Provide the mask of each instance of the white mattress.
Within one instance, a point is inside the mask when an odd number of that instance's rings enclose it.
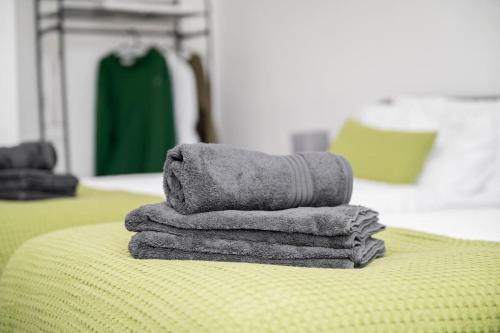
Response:
[[[388,226],[400,227],[465,239],[500,241],[500,206],[488,201],[476,200],[468,205],[466,200],[462,202],[457,201],[455,205],[441,205],[439,198],[433,197],[431,193],[426,193],[420,190],[417,186],[384,184],[359,180],[355,180],[351,203],[367,206],[379,211],[381,222]],[[163,196],[162,181],[162,174],[142,174],[138,175],[127,175],[87,178],[82,180],[82,184],[96,188],[112,190],[124,190],[137,193]]]

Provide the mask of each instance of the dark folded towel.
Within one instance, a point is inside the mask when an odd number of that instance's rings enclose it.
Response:
[[[194,260],[227,261],[298,266],[309,267],[350,268],[364,266],[374,259],[383,255],[385,250],[383,241],[370,238],[350,249],[334,249],[321,247],[299,246],[235,240],[184,237],[167,233],[148,231],[143,231],[133,236],[129,244],[129,250],[134,258],[145,259]]]
[[[74,192],[51,192],[32,190],[16,190],[14,191],[0,192],[0,200],[26,201],[38,200],[51,199],[73,197],[77,194]]]
[[[0,199],[13,200],[26,200],[45,199],[71,196],[75,196],[76,190],[78,183],[78,179],[71,175],[55,175],[48,171],[31,169],[7,169],[5,170],[0,170]]]
[[[48,142],[27,142],[11,147],[0,147],[0,169],[29,169],[52,170],[57,162],[57,155],[53,145]]]
[[[208,144],[191,144],[178,146],[168,151],[164,169],[164,189],[169,204],[177,211],[183,214],[232,209],[241,210],[278,210],[304,206],[318,207],[323,206],[335,206],[348,203],[351,197],[352,185],[352,171],[350,165],[343,157],[325,152],[309,152],[286,156],[276,156],[234,148],[226,145]]]
[[[376,212],[365,207],[346,205],[331,207],[301,207],[278,211],[239,211],[233,210],[217,211],[184,215],[177,213],[164,202],[156,204],[145,205],[134,210],[127,215],[125,221],[126,228],[131,231],[150,231],[163,232],[186,237],[199,238],[254,241],[302,246],[310,246],[336,248],[352,248],[385,227],[378,222],[378,217]]]

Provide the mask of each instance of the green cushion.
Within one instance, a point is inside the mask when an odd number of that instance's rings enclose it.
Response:
[[[366,126],[356,121],[348,120],[331,146],[331,151],[348,159],[353,169],[354,176],[370,180],[394,183],[415,183],[420,173],[437,135],[437,132],[409,132],[381,130]]]
[[[0,280],[0,332],[379,332],[498,332],[500,317],[500,243],[459,240],[406,230],[391,228],[375,236],[386,241],[387,255],[360,269],[322,269],[221,262],[149,260],[134,260],[128,252],[127,246],[132,233],[126,231],[122,222],[78,227],[54,232],[29,240],[14,253]]]
[[[87,224],[107,223],[112,221],[123,220],[127,212],[141,205],[155,201],[162,201],[159,197],[135,194],[122,191],[105,191],[82,187],[78,187],[78,197],[35,201],[8,201],[0,200],[0,277],[7,261],[16,248],[30,238],[52,231],[65,228]]]

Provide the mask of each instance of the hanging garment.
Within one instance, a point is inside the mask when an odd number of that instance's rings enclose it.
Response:
[[[189,62],[193,69],[196,79],[198,96],[199,116],[197,128],[201,141],[207,143],[216,143],[217,139],[215,129],[212,118],[210,89],[209,84],[206,78],[202,62],[200,56],[196,54],[192,54],[189,60]]]
[[[175,124],[178,144],[189,143],[198,143],[200,139],[196,129],[198,118],[198,109],[197,88],[194,73],[192,68],[183,57],[172,51],[166,51],[166,57],[171,77],[174,105]]]
[[[151,48],[145,55],[136,59],[134,63],[128,66],[122,65],[117,55],[111,54],[101,60],[99,65],[97,93],[96,124],[96,175],[104,175],[134,173],[158,172],[162,170],[166,151],[176,145],[171,86],[167,64],[161,53],[156,48]]]

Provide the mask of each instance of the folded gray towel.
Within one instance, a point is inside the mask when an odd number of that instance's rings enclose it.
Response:
[[[326,152],[308,152],[285,156],[274,156],[263,153],[244,150],[225,145],[211,144],[188,144],[174,147],[167,154],[164,170],[164,189],[169,204],[177,211],[183,214],[232,209],[241,210],[279,210],[303,206],[319,207],[324,206],[335,206],[348,203],[352,193],[352,171],[350,165],[343,157]]]
[[[57,162],[57,155],[54,146],[48,142],[41,141],[39,142],[27,142],[11,147],[0,147],[0,169],[31,169],[52,170]]]
[[[71,175],[56,175],[47,170],[27,169],[0,169],[0,199],[13,200],[28,200],[45,199],[71,196],[75,196],[78,183],[78,179]]]
[[[301,207],[278,211],[239,211],[233,210],[217,211],[187,215],[179,214],[164,202],[156,204],[145,205],[134,210],[127,215],[125,219],[126,228],[131,231],[150,231],[163,232],[185,237],[214,239],[239,240],[253,241],[292,245],[337,248],[350,248],[362,242],[375,233],[384,229],[383,225],[379,223],[377,213],[365,207],[345,205],[333,207]]]
[[[0,200],[25,201],[43,200],[50,199],[65,198],[69,197],[73,197],[77,194],[74,192],[50,192],[35,190],[16,190],[14,191],[6,191],[4,192],[0,191]]]
[[[285,265],[309,267],[344,268],[363,267],[374,259],[383,255],[385,251],[384,241],[369,238],[364,242],[350,249],[334,249],[321,247],[297,246],[246,241],[184,237],[167,233],[148,231],[143,231],[134,235],[129,243],[129,250],[133,257],[139,259],[197,260],[218,261],[227,261]]]

